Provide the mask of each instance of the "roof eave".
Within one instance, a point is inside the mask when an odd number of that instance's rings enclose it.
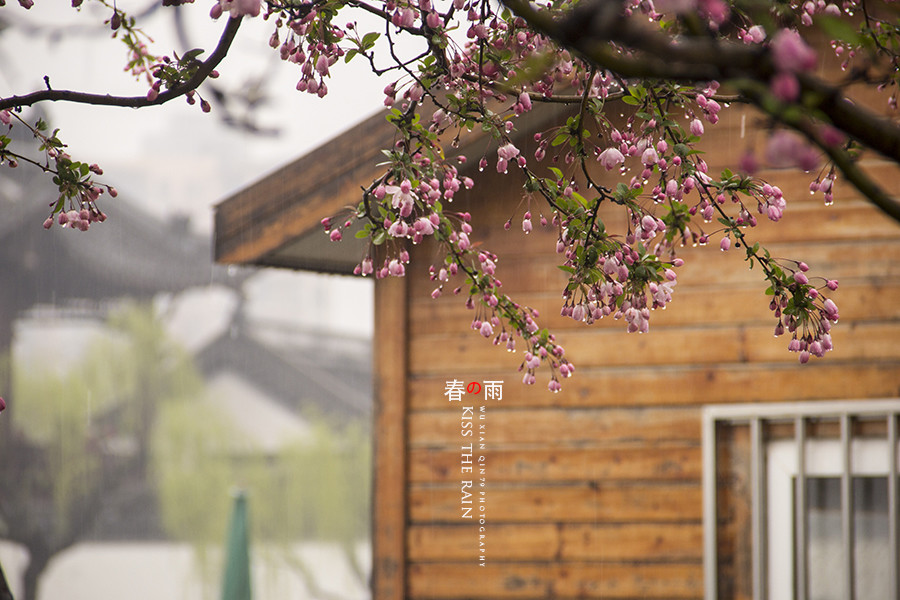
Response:
[[[215,261],[223,263],[281,267],[339,274],[350,274],[366,253],[367,242],[353,238],[356,229],[347,230],[341,243],[331,244],[322,231],[321,219],[336,215],[359,204],[362,189],[383,174],[383,150],[394,144],[396,129],[386,120],[384,111],[379,113],[218,204],[215,209]],[[530,136],[558,119],[560,114],[573,110],[566,105],[552,104],[525,114],[518,119],[517,137]],[[473,145],[485,146],[474,154],[488,152],[485,134],[477,128],[461,135],[455,152],[466,155],[473,154]],[[478,161],[472,161],[462,171],[474,171]],[[428,109],[423,107],[422,114],[429,114]]]

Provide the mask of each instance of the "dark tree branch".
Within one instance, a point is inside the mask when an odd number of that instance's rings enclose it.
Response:
[[[900,127],[895,122],[881,117],[853,102],[843,95],[840,90],[813,76],[801,74],[798,78],[804,91],[808,91],[820,99],[815,106],[827,115],[833,125],[873,150],[894,161],[900,163]]]
[[[198,69],[191,78],[176,87],[163,91],[153,100],[148,100],[146,96],[137,96],[129,97],[87,93],[68,90],[56,90],[50,89],[38,91],[22,96],[16,96],[0,99],[0,110],[29,106],[46,101],[61,101],[85,104],[137,108],[163,104],[173,99],[184,95],[198,88],[225,57],[229,50],[240,25],[241,17],[229,19],[215,49],[205,61],[200,62]]]

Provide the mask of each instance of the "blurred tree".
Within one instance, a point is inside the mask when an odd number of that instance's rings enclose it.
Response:
[[[49,366],[46,371],[18,368],[15,377],[16,410],[3,413],[10,435],[0,436],[0,490],[0,536],[25,546],[30,558],[24,577],[24,600],[37,599],[40,577],[54,556],[77,543],[96,536],[98,523],[116,523],[134,535],[165,535],[191,542],[201,551],[222,543],[230,505],[229,490],[237,484],[248,491],[252,508],[253,539],[265,543],[314,587],[315,582],[291,550],[301,538],[339,542],[362,581],[366,575],[355,559],[355,544],[369,536],[370,441],[365,423],[337,425],[310,414],[314,427],[310,436],[285,447],[276,455],[266,454],[241,437],[227,417],[217,411],[213,403],[201,402],[204,387],[188,355],[170,340],[148,307],[132,307],[113,316],[109,322],[114,336],[93,343],[73,368],[60,374]],[[152,516],[135,511],[135,496],[142,494],[156,504],[162,527],[156,527]],[[135,519],[147,519],[151,522],[134,524]]]
[[[315,589],[315,581],[296,554],[296,543],[301,540],[331,541],[340,544],[351,566],[362,583],[366,582],[366,573],[356,560],[356,543],[369,537],[370,478],[371,452],[370,435],[364,423],[352,423],[338,426],[312,414],[309,419],[315,424],[311,435],[287,445],[274,454],[266,454],[240,435],[226,418],[207,403],[170,403],[162,406],[153,442],[153,463],[158,483],[163,525],[170,536],[192,542],[205,562],[205,549],[222,543],[232,499],[228,490],[236,485],[247,492],[251,517],[251,539],[262,544],[303,578],[310,589]]]
[[[14,378],[16,410],[5,413],[3,417],[12,419],[0,441],[0,490],[0,536],[24,546],[30,555],[24,577],[24,600],[37,599],[40,577],[53,557],[67,548],[94,535],[100,519],[134,519],[131,509],[135,493],[147,486],[149,440],[159,405],[198,396],[203,387],[187,355],[170,341],[147,307],[132,307],[113,316],[109,322],[114,336],[95,342],[72,369],[60,374],[49,365],[45,371],[18,368]]]

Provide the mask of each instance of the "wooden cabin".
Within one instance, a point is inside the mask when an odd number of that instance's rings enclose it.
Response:
[[[653,315],[649,334],[627,334],[623,323],[607,319],[590,326],[559,316],[565,276],[557,267],[554,228],[504,231],[503,222],[525,212],[520,179],[474,168],[482,154],[493,155],[487,141],[474,134],[464,140],[458,152],[468,155],[476,188],[453,201],[457,208],[472,213],[473,239],[499,255],[498,274],[508,295],[541,311],[541,325],[551,328],[577,368],[560,393],[549,393],[544,372],[534,387],[521,384],[521,353],[508,353],[469,329],[473,314],[450,292],[432,300],[428,269],[436,253],[429,243],[409,247],[413,261],[405,277],[375,280],[374,596],[376,600],[778,598],[898,598],[898,421],[900,402],[900,227],[845,184],[838,184],[833,207],[808,193],[809,175],[786,170],[761,173],[783,188],[789,206],[780,224],[762,223],[751,235],[778,256],[806,260],[815,275],[839,279],[840,323],[833,329],[834,351],[801,366],[783,338],[776,338],[761,273],[748,269],[740,249],[687,248],[671,306]],[[216,252],[218,261],[350,274],[366,250],[352,235],[333,245],[318,221],[360,201],[360,189],[379,174],[380,149],[392,145],[392,132],[381,114],[224,201],[216,212]],[[749,109],[731,108],[705,136],[704,150],[712,172],[734,163],[758,121]],[[876,156],[863,163],[887,189],[896,189],[900,172]],[[525,141],[555,115],[537,109],[519,124]],[[478,384],[456,402],[445,393],[452,381]],[[502,381],[502,399],[485,397],[491,381]],[[605,215],[609,229],[623,224],[621,215]],[[469,416],[477,438],[466,436]]]

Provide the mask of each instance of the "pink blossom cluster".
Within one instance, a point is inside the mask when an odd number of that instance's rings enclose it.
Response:
[[[92,223],[105,221],[107,217],[98,207],[97,202],[104,192],[108,192],[111,197],[115,198],[118,194],[114,187],[98,185],[87,179],[75,185],[77,198],[69,200],[70,207],[68,211],[61,208],[65,201],[65,196],[61,195],[59,199],[51,204],[57,212],[55,220],[53,214],[45,219],[43,225],[44,229],[50,229],[56,221],[61,227],[82,231],[87,231]],[[89,165],[90,172],[96,175],[102,175],[103,171],[97,164]],[[65,161],[70,159],[65,153],[60,153],[59,160]]]
[[[833,190],[836,174],[833,166],[825,177],[817,178],[810,183],[810,193],[822,192],[825,205],[828,206],[832,204],[834,200],[833,194]]]
[[[625,15],[629,16],[636,10],[648,16],[651,20],[658,21],[666,14],[680,15],[685,14],[697,14],[705,19],[710,30],[716,31],[727,21],[730,15],[730,9],[728,3],[723,0],[656,0],[651,3],[644,0],[628,0],[625,4]]]
[[[209,13],[212,18],[217,19],[227,12],[233,18],[237,18],[245,16],[255,17],[259,15],[261,10],[261,0],[217,0]]]
[[[543,364],[549,365],[552,374],[547,386],[550,391],[557,392],[561,390],[559,377],[566,378],[574,373],[575,367],[565,356],[565,349],[556,342],[554,336],[540,329],[536,321],[539,316],[537,309],[519,306],[493,290],[482,293],[477,302],[472,294],[467,301],[467,306],[477,311],[471,327],[483,336],[492,339],[494,345],[504,345],[507,351],[513,352],[516,348],[516,338],[525,339],[526,349],[519,371],[524,373],[522,381],[527,385],[533,385],[536,381],[535,371]],[[490,274],[483,278],[475,277],[475,281],[488,282],[489,289],[499,287]],[[509,331],[506,326],[507,322],[511,326]]]
[[[383,221],[369,225],[383,232],[387,242],[399,244],[408,239],[414,244],[421,243],[426,237],[436,236],[443,242],[450,244],[459,252],[465,252],[472,247],[468,235],[472,232],[469,213],[457,214],[458,226],[454,226],[447,211],[438,212],[434,208],[439,201],[451,202],[459,189],[470,188],[475,184],[470,177],[460,177],[457,169],[451,164],[442,164],[439,170],[434,170],[432,161],[417,153],[413,158],[422,179],[412,181],[408,176],[397,183],[387,178],[372,189],[369,198],[384,208]],[[361,275],[373,274],[379,278],[387,276],[403,276],[409,259],[406,250],[399,250],[396,256],[386,258],[381,269],[374,269],[370,252],[355,269],[355,273]],[[322,220],[323,229],[332,241],[339,241],[343,238],[342,230],[352,226],[352,218],[336,226],[330,217]]]
[[[772,133],[768,138],[765,151],[765,156],[769,165],[778,168],[796,168],[806,172],[815,170],[819,165],[821,157],[820,152],[811,146],[796,134],[785,130],[779,129]]]
[[[268,44],[274,48],[278,48],[281,59],[300,66],[301,76],[296,85],[297,90],[323,97],[329,92],[325,80],[331,74],[330,69],[345,54],[339,43],[346,33],[340,28],[318,19],[319,15],[314,8],[301,18],[290,21],[287,28],[287,33],[283,42],[279,41],[278,28],[272,35]],[[315,36],[313,28],[327,28],[329,36]],[[281,22],[276,22],[276,27],[280,27]],[[331,38],[327,43],[322,38]]]
[[[682,266],[683,260],[676,258],[669,263],[661,262],[655,254],[647,252],[647,243],[658,235],[663,236],[666,230],[665,223],[649,214],[645,214],[640,218],[634,217],[635,230],[627,236],[624,243],[616,242],[605,236],[598,236],[593,248],[585,248],[581,236],[569,235],[568,228],[562,228],[556,249],[566,257],[565,265],[573,274],[564,296],[565,302],[560,314],[590,324],[611,314],[615,320],[624,318],[627,323],[627,332],[648,332],[651,311],[666,306],[671,300],[678,277],[672,267]],[[597,258],[593,264],[583,262],[592,251]],[[665,244],[659,243],[657,249],[662,248]]]
[[[331,240],[338,241],[357,217],[372,245],[355,269],[359,275],[404,276],[410,259],[406,248],[430,238],[447,254],[443,265],[429,270],[437,298],[461,270],[467,284],[454,288],[456,295],[468,288],[467,305],[477,311],[471,325],[480,335],[514,350],[517,337],[526,340],[525,383],[534,383],[534,368],[548,363],[553,371],[551,390],[571,371],[554,342],[537,327],[534,316],[500,292],[496,256],[474,245],[469,215],[446,209],[460,188],[472,187],[442,153],[455,146],[463,129],[483,128],[498,144],[479,159],[479,170],[491,167],[504,174],[513,165],[526,175],[527,204],[520,226],[526,235],[533,230],[532,196],[542,195],[552,207],[548,215],[559,232],[557,247],[571,276],[561,313],[586,324],[608,316],[626,321],[628,332],[647,332],[653,310],[668,306],[675,288],[680,244],[705,244],[718,235],[720,250],[743,245],[749,260],[762,264],[771,283],[781,271],[769,266],[768,254],[746,238],[760,214],[772,221],[781,221],[788,204],[779,188],[752,177],[759,165],[750,151],[740,165],[745,175],[711,174],[696,146],[730,100],[715,81],[689,86],[661,86],[623,79],[556,47],[517,16],[499,15],[475,0],[450,0],[437,9],[433,0],[389,0],[376,6],[389,24],[383,33],[362,35],[351,22],[342,29],[332,24],[334,14],[305,3],[298,11],[269,9],[280,18],[269,43],[284,59],[301,65],[300,90],[324,96],[332,67],[342,57],[364,56],[375,67],[372,40],[379,35],[395,51],[397,35],[419,35],[428,40],[428,64],[398,64],[384,92],[383,102],[399,132],[386,174],[369,188],[362,203],[346,221],[322,223]],[[737,9],[733,26],[722,32],[736,42],[755,45],[770,74],[770,92],[786,102],[799,97],[801,75],[815,68],[818,58],[787,19],[768,31]],[[790,285],[807,294],[798,279],[773,285],[777,292],[779,321],[812,356],[831,343],[823,324],[810,329],[813,313],[830,323],[831,305],[809,288],[810,305],[794,303]],[[552,163],[555,177],[538,176],[525,156],[525,144],[516,135],[517,117],[528,113],[536,102],[562,95],[581,111],[565,123],[536,136],[535,159]],[[730,5],[722,0],[626,1],[625,16],[640,14],[659,21],[664,13],[698,13],[713,32],[732,19]],[[766,142],[765,157],[770,163],[812,171],[822,157],[798,136],[777,130]],[[618,236],[607,233],[598,217],[601,205],[620,204],[629,216],[627,231]],[[830,201],[833,176],[819,175],[811,188]],[[602,183],[607,171],[625,176],[623,182],[611,189]],[[832,11],[827,4],[795,5],[807,14]],[[428,118],[416,112],[426,98],[437,105]],[[612,117],[605,103],[620,98],[621,119]],[[372,257],[374,245],[384,245],[384,258],[376,265]],[[466,39],[445,37],[442,31],[456,27]],[[528,66],[539,61],[542,67],[534,73]]]
[[[798,100],[800,93],[800,85],[796,74],[814,70],[818,61],[815,51],[805,42],[797,31],[789,29],[782,29],[775,36],[771,42],[770,47],[772,62],[776,72],[770,82],[770,90],[775,97],[785,102],[792,102]]]
[[[801,24],[808,27],[813,25],[813,17],[817,14],[822,14],[833,17],[838,17],[842,15],[841,7],[836,4],[828,2],[824,0],[805,0],[799,8]],[[844,0],[843,4],[851,6],[855,3]]]
[[[838,322],[839,314],[837,305],[823,294],[824,289],[835,291],[839,283],[835,280],[826,280],[825,285],[820,288],[811,285],[806,272],[810,269],[804,262],[798,262],[796,269],[787,272],[785,283],[776,289],[770,307],[778,320],[774,333],[776,337],[788,332],[793,335],[788,346],[789,351],[798,353],[799,362],[806,363],[812,357],[823,357],[825,353],[833,349],[833,344],[830,334],[832,325]]]
[[[57,216],[56,221],[60,226],[82,231],[87,231],[91,223],[98,222],[102,222],[106,220],[106,215],[97,209],[96,205],[85,203],[80,210],[73,209],[64,212],[60,212]],[[50,229],[54,222],[53,217],[48,217],[43,224],[44,229]]]

